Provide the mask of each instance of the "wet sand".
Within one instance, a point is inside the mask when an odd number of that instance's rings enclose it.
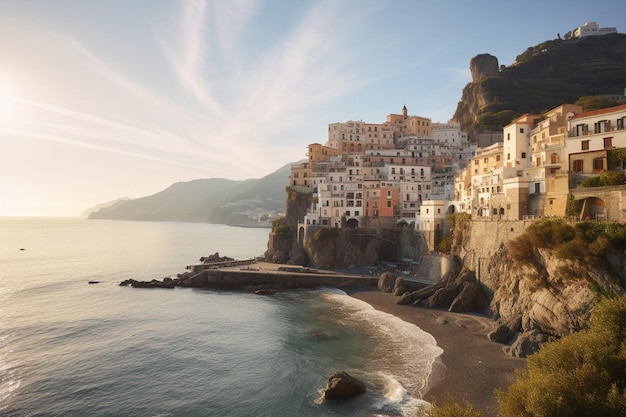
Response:
[[[383,293],[371,288],[354,288],[347,290],[348,294],[371,305],[378,310],[386,312],[416,325],[433,336],[444,351],[440,358],[440,362],[434,366],[430,389],[425,394],[424,399],[432,403],[445,403],[450,397],[456,402],[462,403],[468,401],[483,412],[483,416],[498,416],[498,404],[493,390],[506,390],[515,379],[515,369],[526,367],[526,360],[508,356],[502,350],[502,346],[487,339],[486,334],[495,326],[493,321],[481,315],[449,313],[445,311],[413,306],[402,306],[395,303],[397,298],[391,294]]]

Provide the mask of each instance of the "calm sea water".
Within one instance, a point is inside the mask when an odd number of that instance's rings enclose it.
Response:
[[[73,219],[0,218],[0,416],[390,416],[413,415],[420,402],[415,394],[424,386],[433,361],[441,352],[430,335],[409,324],[335,290],[295,291],[268,297],[236,292],[187,289],[133,289],[117,285],[126,278],[146,280],[174,275],[203,256],[216,252],[241,259],[263,254],[269,230],[234,228],[222,225],[108,221]],[[329,403],[320,400],[320,392],[329,374],[341,368],[366,381],[369,393],[354,400]],[[88,285],[91,279],[101,283]]]

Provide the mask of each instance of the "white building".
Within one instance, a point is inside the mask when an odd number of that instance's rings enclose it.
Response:
[[[591,36],[597,36],[610,34],[614,34],[618,33],[616,27],[610,27],[600,28],[596,22],[588,22],[584,24],[584,25],[573,30],[571,36],[574,38],[581,38]]]

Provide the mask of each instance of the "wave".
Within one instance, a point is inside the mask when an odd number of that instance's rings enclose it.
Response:
[[[388,313],[377,310],[367,303],[349,296],[345,292],[335,289],[325,289],[320,291],[321,297],[337,305],[338,309],[336,316],[345,326],[357,326],[375,341],[373,350],[363,369],[353,370],[354,376],[363,380],[374,394],[373,405],[379,416],[393,416],[416,415],[417,410],[429,404],[421,398],[429,387],[429,381],[443,351],[437,344],[433,336],[416,326]]]

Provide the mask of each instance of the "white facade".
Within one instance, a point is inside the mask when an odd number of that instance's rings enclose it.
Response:
[[[467,144],[468,138],[467,133],[461,131],[460,123],[454,122],[450,122],[446,123],[432,123],[432,129],[431,136],[433,140],[442,144],[457,145],[463,145]]]
[[[615,27],[610,27],[600,28],[596,22],[587,22],[582,26],[577,28],[572,31],[572,37],[579,38],[591,36],[595,36],[618,33]]]
[[[530,162],[530,143],[529,141],[530,133],[534,126],[534,119],[538,118],[538,115],[524,115],[508,125],[504,127],[504,140],[503,144],[504,160],[504,166],[523,169],[529,166]]]

